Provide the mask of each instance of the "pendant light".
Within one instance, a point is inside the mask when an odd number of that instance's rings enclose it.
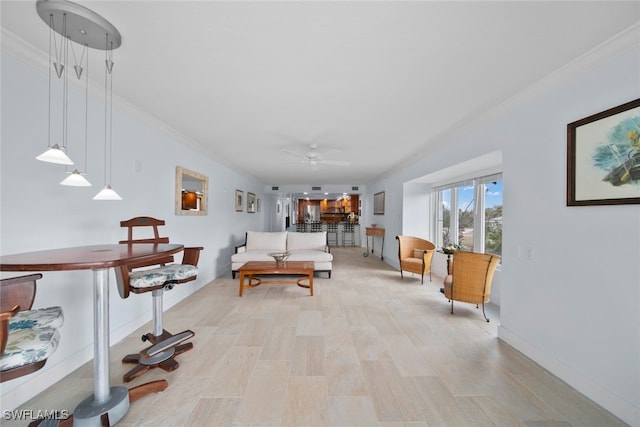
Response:
[[[78,62],[73,49],[73,45],[71,45],[75,63],[74,68],[77,78],[80,79],[86,68],[85,77],[85,106],[84,143],[84,156],[85,171],[84,173],[80,172],[77,168],[70,172],[67,170],[64,171],[71,174],[60,183],[61,185],[70,186],[79,186],[84,187],[91,186],[91,183],[85,178],[88,161],[88,152],[87,148],[88,142],[88,94],[89,84],[88,79],[89,73],[88,46],[84,44],[82,54],[79,64]],[[85,68],[82,67],[82,61],[86,56]]]
[[[88,116],[88,83],[89,79],[88,62],[88,48],[108,51],[108,55],[121,45],[121,36],[117,29],[100,15],[85,7],[66,0],[37,0],[36,9],[39,16],[50,28],[49,65],[49,150],[41,155],[36,159],[67,165],[74,165],[65,153],[67,140],[67,115],[68,89],[66,79],[63,95],[63,136],[61,144],[51,144],[51,84],[52,44],[56,50],[56,61],[53,65],[59,78],[63,76],[67,79],[69,68],[67,62],[70,42],[74,42],[83,47],[83,53],[79,64],[72,46],[71,47],[76,63],[73,67],[79,80],[83,74],[82,61],[86,53],[85,86],[85,172],[81,172],[78,167],[60,184],[76,186],[88,186],[92,185],[82,176],[86,173],[88,132],[87,128]],[[110,185],[106,183],[107,169],[107,160],[111,164],[111,159],[106,157],[107,132],[109,131],[109,140],[111,145],[110,131],[112,126],[109,119],[109,129],[105,117],[105,190],[111,190]],[[107,98],[107,73],[110,73],[112,65],[107,64],[105,74],[105,112],[110,102]],[[62,34],[62,39],[59,53],[57,45],[53,39],[56,33]],[[115,196],[107,197],[108,200],[121,199],[114,191]],[[94,199],[99,200],[106,200],[99,193]],[[65,56],[64,63],[61,56]]]
[[[113,75],[112,73],[114,64],[112,58],[112,47],[107,35],[105,46],[105,127],[104,150],[105,167],[104,170],[104,177],[105,187],[92,199],[97,200],[123,200],[110,186],[112,163],[112,121]]]
[[[48,77],[49,81],[48,86],[48,149],[35,158],[38,160],[51,163],[67,165],[73,165],[74,163],[65,152],[66,148],[64,138],[65,125],[64,120],[66,117],[64,112],[66,107],[65,102],[65,95],[63,95],[63,130],[62,147],[58,143],[51,145],[51,115],[52,69],[52,44],[55,42],[54,37],[54,20],[53,15],[49,15],[49,19],[48,23],[50,27],[49,38],[49,70]],[[55,68],[59,79],[61,77],[65,65],[61,61],[56,44],[56,59]],[[66,16],[63,16],[63,21],[62,28],[63,38],[61,41],[61,50],[66,37]],[[66,86],[63,91],[66,92]]]

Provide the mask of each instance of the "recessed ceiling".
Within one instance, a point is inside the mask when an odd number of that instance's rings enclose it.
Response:
[[[447,135],[640,21],[640,3],[604,1],[533,2],[435,1],[391,2],[345,1],[274,2],[212,1],[79,1],[111,22],[122,34],[122,46],[115,51],[115,95],[156,119],[186,143],[197,147],[217,161],[257,178],[266,185],[364,185],[442,143]],[[48,28],[35,11],[35,1],[1,1],[2,28],[41,50],[46,60],[48,49]],[[346,167],[323,164],[313,170],[307,165],[283,165],[292,159],[281,150],[304,149],[312,144],[340,149],[333,159],[352,162]]]

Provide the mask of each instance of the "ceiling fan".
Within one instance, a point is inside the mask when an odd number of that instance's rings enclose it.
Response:
[[[316,143],[310,144],[308,150],[304,153],[299,153],[289,150],[281,150],[284,152],[292,155],[300,159],[298,161],[286,163],[289,164],[309,164],[315,170],[319,164],[337,166],[349,166],[352,162],[341,160],[331,160],[326,158],[327,155],[332,152],[338,152],[338,149],[332,149],[325,153],[318,152],[318,147]]]

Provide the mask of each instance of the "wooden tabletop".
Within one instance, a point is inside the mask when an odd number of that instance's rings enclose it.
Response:
[[[149,261],[177,253],[183,250],[184,246],[180,244],[107,244],[100,245],[72,247],[0,256],[0,271],[60,271],[69,270],[100,269],[114,267],[129,263],[133,261]]]

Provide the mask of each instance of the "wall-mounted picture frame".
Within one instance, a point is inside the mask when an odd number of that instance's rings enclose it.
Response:
[[[256,211],[256,197],[255,193],[247,192],[247,212],[250,213],[255,213]]]
[[[244,191],[240,190],[235,190],[235,211],[237,212],[241,212],[243,211],[244,201]]]
[[[383,191],[374,194],[373,209],[373,214],[376,215],[384,215],[385,211],[385,192]]]
[[[175,185],[175,214],[192,216],[203,215],[207,215],[208,201],[208,178],[207,176],[180,166],[176,166]]]
[[[640,204],[640,98],[568,124],[567,129],[567,206],[631,204]]]

